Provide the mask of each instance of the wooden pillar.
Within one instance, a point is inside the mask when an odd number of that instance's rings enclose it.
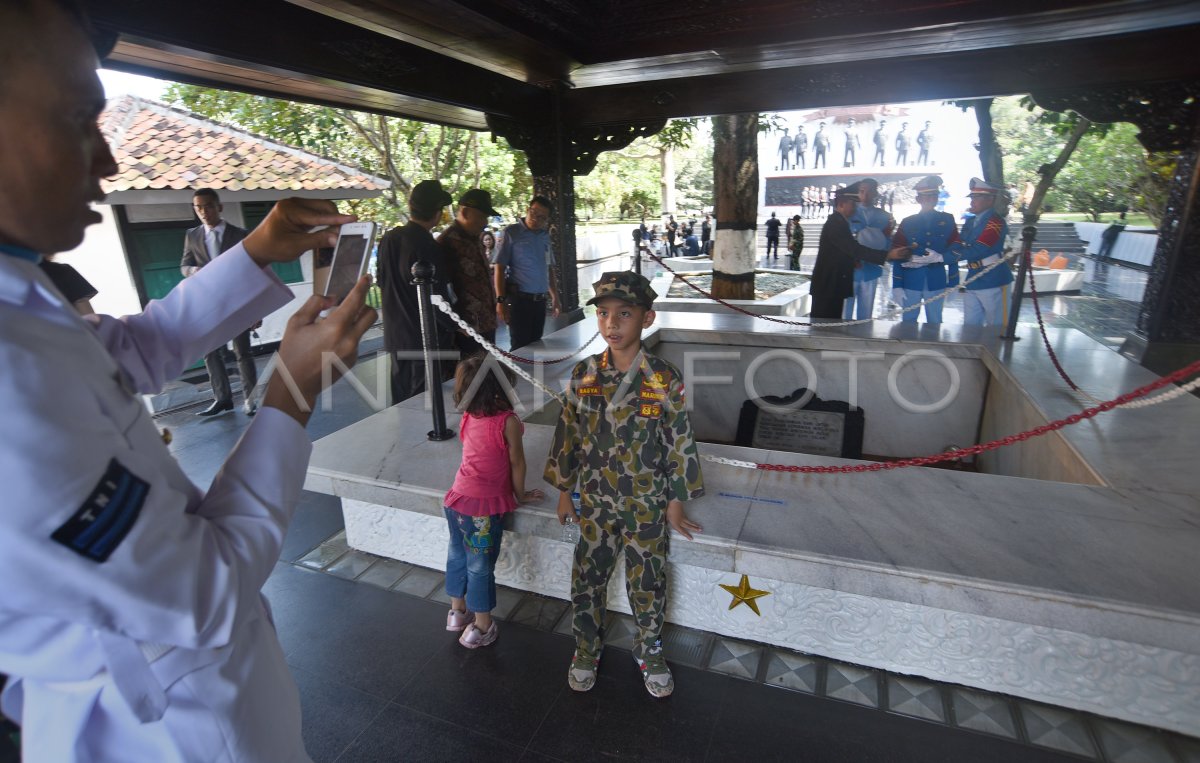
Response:
[[[1192,124],[1191,141],[1179,154],[1166,211],[1160,226],[1160,234],[1143,299],[1136,329],[1129,334],[1122,351],[1157,373],[1166,374],[1200,357],[1200,119]]]
[[[552,112],[546,120],[535,123],[519,122],[489,114],[488,124],[494,134],[503,137],[515,148],[524,151],[533,178],[535,194],[546,196],[554,206],[550,229],[552,243],[558,267],[559,286],[564,314],[580,309],[577,261],[574,175],[587,175],[594,169],[598,155],[603,151],[621,149],[638,137],[651,137],[665,126],[665,120],[636,124],[613,125],[600,127],[573,127],[565,121],[561,109],[561,95],[563,86],[555,87]]]
[[[719,115],[713,118],[714,156],[714,179],[716,231],[713,255],[712,295],[722,299],[754,299],[755,251],[757,240],[757,209],[759,179],[757,151],[758,114]]]

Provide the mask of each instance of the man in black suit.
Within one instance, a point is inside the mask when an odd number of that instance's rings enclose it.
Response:
[[[855,213],[859,199],[858,183],[837,190],[833,198],[834,211],[828,218],[821,231],[817,258],[810,282],[811,305],[810,318],[841,319],[845,299],[853,295],[853,277],[856,266],[861,260],[881,265],[886,261],[904,259],[912,252],[908,247],[895,248],[889,252],[869,248],[857,242],[851,232],[849,218]]]
[[[186,232],[183,256],[181,262],[181,272],[187,278],[210,262],[221,253],[227,251],[245,238],[247,231],[222,220],[223,207],[216,192],[205,188],[194,191],[193,208],[202,224]],[[233,397],[223,355],[224,347],[219,347],[204,357],[215,400],[196,415],[207,417],[233,410]],[[257,381],[257,372],[250,346],[250,327],[233,338],[234,347],[245,399],[242,410],[251,417],[257,412],[250,395]]]
[[[432,292],[449,300],[447,287],[449,274],[443,250],[436,243],[430,231],[440,222],[443,209],[453,200],[437,180],[424,180],[414,186],[408,199],[409,219],[407,224],[393,229],[383,236],[378,247],[377,276],[381,292],[384,348],[392,355],[391,374],[392,405],[426,391],[427,385],[417,287],[413,282],[412,265],[423,260],[434,267]],[[444,313],[434,308],[433,314],[438,352],[450,353],[450,358],[436,357],[434,379],[440,382],[453,376],[457,354],[455,342],[457,328]]]

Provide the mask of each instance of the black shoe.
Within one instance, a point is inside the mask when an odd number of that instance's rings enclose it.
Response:
[[[217,401],[215,400],[208,408],[195,414],[196,416],[205,417],[210,417],[234,410],[232,400],[224,401]]]

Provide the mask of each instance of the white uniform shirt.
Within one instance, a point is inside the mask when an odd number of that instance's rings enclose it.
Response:
[[[1,707],[22,726],[25,761],[307,760],[300,737],[298,698],[259,590],[275,564],[302,482],[312,445],[302,427],[278,409],[260,411],[205,494],[193,485],[175,462],[135,391],[154,392],[196,360],[294,296],[272,273],[255,265],[240,244],[135,316],[80,318],[33,263],[0,253],[0,397],[7,411],[0,446],[0,673],[11,675]]]

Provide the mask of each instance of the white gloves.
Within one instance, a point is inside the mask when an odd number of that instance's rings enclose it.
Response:
[[[915,256],[902,263],[902,267],[909,268],[919,267],[931,264],[935,264],[944,262],[942,254],[931,250],[926,250],[926,255]]]

